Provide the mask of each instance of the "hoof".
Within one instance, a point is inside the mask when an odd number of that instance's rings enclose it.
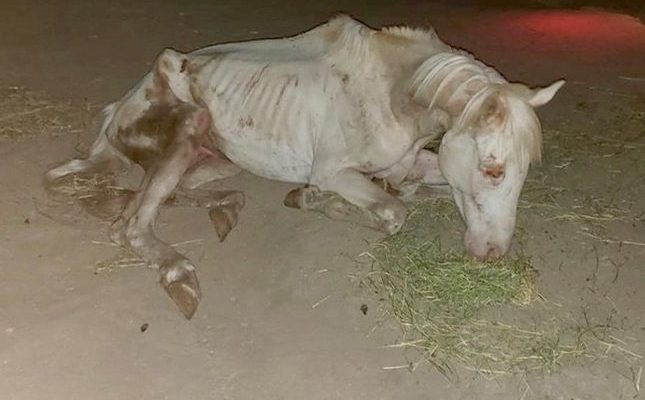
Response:
[[[239,212],[242,207],[239,203],[233,203],[215,207],[209,210],[209,216],[218,236],[220,242],[224,241],[227,236],[236,225],[238,220]]]
[[[407,217],[407,209],[402,202],[398,201],[395,203],[384,205],[380,204],[370,210],[375,213],[380,219],[379,229],[389,235],[398,233],[402,227]]]
[[[317,195],[321,191],[315,186],[306,186],[308,187],[299,188],[291,190],[285,197],[283,203],[286,207],[300,209],[306,209],[307,203],[307,196],[311,197]]]
[[[188,284],[184,282],[176,282],[169,284],[166,288],[166,290],[171,299],[173,300],[185,317],[185,318],[190,320],[196,311],[199,303],[199,297],[193,288]]]
[[[199,304],[201,297],[201,293],[198,280],[196,275],[194,266],[187,260],[183,259],[168,268],[163,268],[161,274],[161,281],[162,285],[170,297],[175,303],[186,318],[191,319],[195,312]]]
[[[303,208],[302,207],[303,188],[298,188],[297,189],[291,190],[286,196],[283,203],[286,207],[299,209]]]

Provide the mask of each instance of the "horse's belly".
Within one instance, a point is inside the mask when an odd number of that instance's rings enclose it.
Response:
[[[310,152],[303,148],[295,148],[286,143],[282,143],[271,140],[270,135],[263,135],[248,131],[242,132],[220,133],[217,140],[219,148],[230,160],[240,167],[254,174],[265,178],[289,182],[308,182],[310,177],[312,162],[311,158],[306,155]]]

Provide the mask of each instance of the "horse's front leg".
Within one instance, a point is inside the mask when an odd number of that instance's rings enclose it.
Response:
[[[399,192],[399,197],[409,200],[413,199],[415,194],[419,194],[419,188],[424,192],[421,196],[449,196],[451,192],[447,182],[440,170],[437,154],[429,150],[421,149],[417,154],[413,166],[406,173],[402,181],[395,187]]]
[[[403,202],[392,195],[387,193],[360,172],[353,169],[344,169],[318,187],[313,186],[294,190],[289,193],[285,199],[285,206],[320,212],[333,219],[347,221],[372,228],[382,230],[389,234],[397,233],[405,221],[407,210]]]
[[[406,176],[404,181],[417,182],[427,185],[447,185],[448,183],[441,172],[439,165],[438,156],[436,153],[426,149],[421,149],[418,153],[414,164]]]
[[[243,192],[237,191],[192,190],[188,192],[182,191],[173,195],[165,204],[175,206],[184,206],[204,208],[209,211],[209,216],[221,243],[227,236],[233,228],[238,224],[239,213],[245,204],[245,197]]]

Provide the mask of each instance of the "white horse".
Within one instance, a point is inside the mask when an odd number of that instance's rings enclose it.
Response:
[[[147,172],[142,188],[113,227],[113,240],[130,247],[160,267],[164,287],[189,319],[199,303],[200,293],[193,265],[154,237],[152,227],[158,208],[178,186],[193,189],[209,181],[230,176],[243,169],[266,178],[308,185],[291,192],[284,201],[287,205],[325,213],[333,218],[350,219],[394,234],[403,226],[407,211],[403,202],[371,181],[378,177],[394,188],[420,184],[448,184],[467,227],[465,238],[467,251],[480,259],[498,258],[508,251],[514,228],[517,201],[530,164],[541,156],[541,128],[533,108],[549,102],[564,82],[559,81],[541,90],[506,81],[501,75],[464,52],[445,45],[433,31],[396,27],[374,30],[347,16],[339,16],[320,26],[294,37],[217,45],[184,54],[168,49],[161,53],[150,72],[120,100],[105,109],[105,121],[87,159],[71,161],[47,173],[50,184],[71,173],[86,171],[116,160],[129,165],[132,160],[144,166]],[[244,199],[220,196],[208,206],[230,230]],[[438,156],[423,147],[443,133]]]

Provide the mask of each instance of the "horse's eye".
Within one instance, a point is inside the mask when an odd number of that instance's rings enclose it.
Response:
[[[505,173],[504,164],[497,164],[487,165],[481,168],[481,171],[484,177],[491,181],[495,185],[499,184],[503,180]]]

